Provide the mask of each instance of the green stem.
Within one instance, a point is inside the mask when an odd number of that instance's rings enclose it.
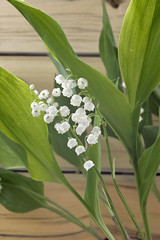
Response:
[[[146,240],[152,240],[152,238],[149,225],[147,213],[147,205],[145,202],[141,207],[142,216],[143,218],[143,222],[145,230]]]
[[[117,184],[115,177],[114,169],[113,164],[111,153],[110,147],[108,139],[108,135],[106,130],[106,126],[103,124],[104,135],[105,137],[106,146],[108,154],[109,161],[111,170],[112,177],[115,188],[120,198],[128,213],[134,224],[143,240],[145,240],[144,236],[133,214],[125,200]]]
[[[101,183],[107,199],[111,208],[112,211],[116,219],[116,220],[118,223],[122,233],[125,240],[128,240],[128,237],[124,228],[116,211],[115,210],[114,204],[113,203],[108,192],[107,191],[105,184],[101,175],[96,167],[94,167],[94,169]]]

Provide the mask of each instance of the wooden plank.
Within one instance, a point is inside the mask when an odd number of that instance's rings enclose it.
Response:
[[[79,53],[94,53],[92,52],[98,53],[98,41],[100,33],[102,26],[102,11],[101,2],[98,0],[78,0],[74,1],[60,0],[45,0],[45,4],[43,0],[36,1],[32,0],[28,0],[27,2],[32,5],[44,11],[54,18],[59,22],[67,36],[74,50]],[[0,52],[45,52],[47,51],[43,45],[43,44],[35,32],[32,28],[21,15],[18,11],[11,6],[7,1],[3,0],[0,3],[0,33]],[[111,21],[115,35],[116,41],[118,42],[119,33],[122,23],[123,17],[128,5],[129,0],[123,3],[116,9],[112,8],[108,3],[107,5],[108,11]]]
[[[0,211],[1,215],[0,222],[0,239],[7,240],[15,240],[22,239],[29,240],[56,239],[54,240],[63,239],[65,240],[80,239],[90,240],[95,239],[79,229],[80,228],[56,215],[46,210],[42,209],[37,210],[24,214],[20,214],[12,213],[0,206]],[[64,186],[57,184],[45,183],[45,192],[47,196],[62,205],[86,223],[89,223],[89,218],[87,213],[78,201]],[[142,226],[142,220],[139,209],[137,194],[133,177],[116,176],[120,188],[125,198],[132,210],[140,226]],[[127,214],[115,191],[113,185],[109,176],[105,176],[104,178],[109,192],[122,221],[132,240],[135,239],[140,239],[134,226]],[[148,211],[153,240],[160,240],[160,229],[159,227],[160,211],[159,203],[151,191],[148,207]],[[84,191],[85,181],[82,175],[71,174],[66,176],[71,183],[82,196]],[[119,230],[104,208],[102,206],[102,210],[105,222],[114,235],[116,240],[122,240]],[[102,238],[103,234],[101,234]]]
[[[0,65],[7,69],[18,77],[20,78],[29,84],[35,84],[39,90],[46,88],[50,90],[52,90],[53,86],[53,80],[56,73],[57,75],[57,71],[54,65],[49,58],[50,57],[41,57],[17,56],[19,57],[11,56],[1,56],[0,59]],[[100,58],[96,57],[82,57],[81,59],[85,62],[93,67],[94,67],[100,71],[105,74],[105,70],[102,62]]]

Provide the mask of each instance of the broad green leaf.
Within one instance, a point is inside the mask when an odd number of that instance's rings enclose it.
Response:
[[[22,160],[32,176],[35,179],[43,181],[60,181],[60,178],[63,179],[63,175],[60,170],[54,157],[48,140],[48,135],[47,126],[43,120],[43,116],[38,118],[34,118],[31,113],[30,105],[34,100],[37,96],[35,94],[31,93],[29,87],[22,81],[4,69],[0,67],[0,94],[1,98],[0,105],[0,130],[9,138],[13,141],[18,144],[25,149],[28,158],[28,162],[26,165],[25,156]]]
[[[24,213],[39,208],[44,207],[45,203],[46,202],[42,199],[44,195],[44,192],[43,183],[35,181],[30,178],[21,175],[4,169],[0,168],[0,177],[1,179],[0,183],[2,187],[0,194],[0,203],[6,208],[11,211],[19,213]]]
[[[157,138],[155,142],[152,146],[145,150],[140,159],[139,158],[139,162],[138,169],[139,167],[140,186],[140,199],[141,205],[146,202],[151,188],[153,184],[156,173],[160,164],[160,129]]]
[[[105,2],[106,1],[102,0],[103,12],[103,29],[102,29],[100,37],[99,42],[100,55],[106,69],[108,77],[112,80],[115,85],[117,79],[119,79],[118,84],[118,88],[122,90],[121,80],[121,76],[119,64],[118,59],[118,51],[116,45],[116,44],[112,30],[112,29],[108,15],[107,10],[106,12]]]
[[[141,104],[149,97],[151,93],[156,87],[160,81],[160,63],[159,59],[160,51],[160,0],[140,0],[132,0],[125,16],[120,36],[119,47],[119,59],[121,68],[125,83],[126,83],[129,100],[133,107],[137,104]]]
[[[128,151],[132,151],[134,147],[132,140],[133,131],[132,126],[130,106],[127,99],[125,95],[120,92],[109,79],[99,72],[88,65],[84,63],[77,58],[70,46],[61,28],[58,23],[46,14],[39,10],[30,6],[22,1],[12,0],[7,0],[13,5],[17,8],[28,21],[34,28],[40,36],[50,52],[58,59],[65,69],[68,68],[70,69],[72,73],[78,77],[82,77],[87,79],[89,83],[88,90],[92,96],[94,96],[99,104],[99,107],[102,114],[105,117],[109,124],[119,137],[122,141],[128,150]]]
[[[14,142],[8,138],[0,131],[0,165],[1,163],[3,167],[8,168],[13,168],[17,167],[20,168],[24,167],[23,161],[28,165],[27,164],[27,156],[25,150],[18,144]],[[22,161],[21,159],[23,159],[24,160]]]

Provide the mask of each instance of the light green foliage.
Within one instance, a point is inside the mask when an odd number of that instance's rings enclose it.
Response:
[[[37,96],[35,94],[31,93],[29,87],[24,82],[20,80],[10,73],[2,68],[0,68],[0,93],[1,97],[0,106],[0,128],[3,133],[4,134],[13,141],[19,144],[26,152],[28,161],[23,161],[27,158],[21,158],[25,165],[28,169],[33,178],[38,180],[45,181],[60,181],[59,177],[60,178],[64,178],[56,162],[52,153],[48,139],[48,134],[47,125],[43,122],[43,115],[37,119],[32,117],[30,105],[34,100]]]
[[[23,160],[27,166],[27,156],[25,151],[23,147],[18,144],[14,142],[8,138],[0,131],[0,165],[1,163],[3,167],[8,168],[14,168],[19,167],[17,168],[24,167],[24,165],[21,159],[23,159]]]
[[[139,160],[139,167],[140,185],[140,201],[141,205],[142,205],[147,202],[147,197],[148,199],[149,192],[153,184],[155,176],[159,166],[160,162],[160,130],[157,137],[157,138],[154,144],[150,147],[144,151],[144,152]]]
[[[159,16],[160,8],[160,0],[140,0],[132,0],[125,16],[120,36],[119,47],[119,56],[120,64],[124,80],[127,86],[129,101],[133,107],[137,104],[143,103],[149,96],[154,89],[160,82],[160,63],[159,59],[160,49],[160,20]]]
[[[0,175],[2,187],[2,189],[0,193],[0,203],[6,208],[11,211],[20,213],[24,213],[39,208],[44,207],[45,203],[43,199],[44,193],[43,183],[35,181],[30,178],[21,175],[4,169],[0,168]]]

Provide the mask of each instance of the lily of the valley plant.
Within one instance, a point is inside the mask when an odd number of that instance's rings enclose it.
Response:
[[[160,76],[160,0],[131,0],[130,4],[126,13],[120,35],[119,46],[117,50],[111,27],[105,7],[106,2],[102,1],[103,9],[103,27],[99,41],[100,55],[107,71],[107,77],[80,60],[74,52],[59,24],[45,13],[29,5],[21,0],[8,0],[28,21],[39,35],[50,53],[50,57],[56,65],[60,73],[56,75],[52,93],[45,89],[39,92],[33,84],[29,86],[2,67],[0,69],[0,163],[4,166],[0,170],[0,203],[10,210],[16,212],[27,212],[39,208],[49,209],[82,228],[96,238],[102,239],[92,227],[88,226],[62,206],[44,196],[43,181],[54,182],[65,185],[78,199],[87,211],[91,219],[105,235],[110,240],[115,239],[105,223],[102,216],[99,201],[101,197],[120,228],[123,239],[130,239],[114,206],[101,173],[101,159],[100,136],[105,139],[113,182],[117,192],[139,234],[140,239],[151,240],[152,236],[147,215],[147,201],[151,188],[156,189],[154,181],[160,162],[160,133],[157,127],[152,126],[152,112],[158,116],[160,96],[159,86]],[[122,142],[128,154],[135,176],[140,208],[143,220],[143,227],[139,225],[123,196],[117,184],[115,172],[115,161],[112,156],[107,135],[116,137]],[[52,148],[59,154],[82,171],[86,179],[86,186],[81,197],[68,181],[62,172],[53,154]],[[16,167],[25,167],[33,178],[29,178],[8,170]]]

